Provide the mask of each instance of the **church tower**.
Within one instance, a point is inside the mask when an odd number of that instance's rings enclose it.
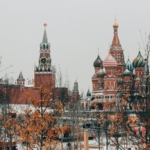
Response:
[[[54,68],[53,68],[51,63],[52,61],[51,62],[50,49],[50,43],[48,43],[47,33],[46,32],[46,28],[47,24],[46,23],[44,24],[45,30],[44,28],[44,33],[43,37],[42,42],[40,45],[39,58],[39,62],[38,66],[35,66],[34,75],[34,86],[35,88],[39,87],[39,86],[41,83],[46,85],[47,84],[47,80],[50,80],[50,83],[53,88],[55,87],[55,72]]]
[[[115,23],[113,25],[114,31],[114,35],[110,49],[110,54],[114,57],[118,64],[117,69],[118,75],[122,75],[122,71],[123,73],[125,69],[125,64],[123,50],[121,45],[120,42],[118,35],[118,29],[119,25],[117,23],[115,19]]]

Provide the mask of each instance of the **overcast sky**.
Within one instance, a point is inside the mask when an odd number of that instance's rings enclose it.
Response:
[[[150,33],[150,0],[0,0],[0,54],[2,57],[2,63],[1,70],[11,65],[14,66],[0,73],[0,77],[2,77],[6,74],[8,74],[16,79],[18,76],[20,71],[22,71],[25,78],[33,79],[34,75],[34,63],[38,64],[39,52],[39,45],[42,40],[44,29],[43,25],[46,21],[47,25],[48,23],[47,30],[48,39],[51,45],[52,64],[56,66],[60,65],[64,77],[67,70],[71,85],[77,78],[79,85],[79,91],[83,90],[86,92],[88,88],[92,89],[91,78],[94,73],[93,63],[97,56],[99,46],[100,52],[100,57],[104,60],[108,54],[109,44],[111,44],[113,36],[113,24],[116,16],[119,27],[118,32],[121,44],[124,50],[125,60],[127,60],[129,51],[131,61],[137,56],[138,50],[138,42],[142,44],[140,33],[140,29],[145,43],[145,32]],[[143,55],[145,51],[141,50]],[[9,73],[13,71],[15,73]]]

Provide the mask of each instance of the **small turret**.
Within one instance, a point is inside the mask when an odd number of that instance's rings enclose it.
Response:
[[[23,77],[23,75],[21,71],[17,80],[17,84],[22,85],[20,86],[24,86],[25,80]]]
[[[123,72],[123,76],[131,76],[131,72],[127,69]]]
[[[76,81],[75,80],[74,84],[72,96],[72,100],[76,101],[80,99],[80,97],[78,89],[78,82]]]
[[[74,85],[73,92],[78,92],[78,82],[76,81],[75,80]]]

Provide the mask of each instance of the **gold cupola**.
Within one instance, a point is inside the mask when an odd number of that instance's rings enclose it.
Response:
[[[113,25],[113,27],[118,27],[119,26],[117,22],[116,23],[116,18],[115,21]]]

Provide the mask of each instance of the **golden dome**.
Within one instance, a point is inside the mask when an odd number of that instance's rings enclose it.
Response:
[[[115,20],[115,24],[114,22],[113,27],[118,27],[119,26],[116,21],[116,18]]]

